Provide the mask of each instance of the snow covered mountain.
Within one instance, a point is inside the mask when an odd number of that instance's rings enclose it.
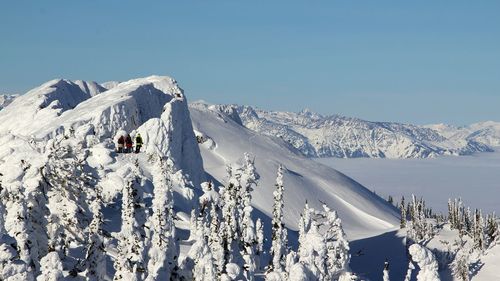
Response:
[[[463,139],[485,144],[492,147],[496,147],[500,146],[500,122],[488,121],[485,122],[475,123],[471,125],[462,127],[457,127],[444,124],[436,124],[424,126],[428,128],[432,129],[449,139]]]
[[[0,110],[1,110],[10,104],[17,96],[18,95],[1,94],[0,95]]]
[[[398,221],[397,211],[390,204],[345,175],[304,157],[288,144],[278,139],[268,137],[244,128],[237,114],[223,113],[203,104],[196,104],[189,107],[183,91],[171,77],[152,76],[119,83],[108,83],[105,87],[95,82],[73,81],[59,79],[50,81],[18,97],[0,112],[0,187],[1,196],[0,211],[5,210],[5,217],[0,220],[0,232],[16,240],[18,245],[24,245],[30,241],[36,241],[36,247],[21,248],[22,264],[32,267],[32,271],[25,271],[20,267],[7,274],[38,274],[41,267],[60,266],[68,274],[82,266],[79,261],[84,259],[81,241],[92,217],[96,215],[92,202],[102,200],[103,229],[108,235],[105,242],[108,276],[104,279],[111,279],[124,244],[122,221],[125,215],[122,205],[127,187],[135,184],[144,200],[137,208],[145,209],[144,214],[154,207],[152,201],[163,184],[156,159],[167,156],[172,165],[170,179],[173,186],[178,235],[183,255],[187,254],[192,244],[189,225],[190,213],[199,204],[198,197],[202,194],[201,183],[210,178],[217,184],[227,184],[225,168],[226,164],[239,165],[245,151],[255,158],[255,165],[260,176],[259,184],[252,193],[256,216],[264,220],[266,235],[270,235],[273,194],[277,168],[281,164],[285,166],[285,226],[293,231],[298,229],[297,223],[306,200],[312,208],[321,209],[323,203],[337,210],[349,237],[355,239],[378,234],[394,228]],[[144,141],[143,154],[119,154],[115,152],[117,136],[128,133],[134,137],[140,133]],[[81,242],[65,244],[69,251],[60,262],[49,251],[59,235],[59,230]],[[57,195],[56,183],[66,189],[66,195]],[[56,220],[60,216],[79,219],[74,221]],[[76,181],[83,175],[89,176],[86,180]]]
[[[280,137],[308,157],[336,157],[347,158],[362,157],[385,158],[420,158],[435,157],[439,155],[467,155],[477,152],[493,151],[490,146],[500,144],[500,127],[493,122],[473,125],[465,129],[466,134],[460,134],[461,130],[452,130],[456,134],[446,133],[431,126],[423,126],[386,122],[375,122],[335,115],[325,116],[306,110],[299,113],[268,111],[253,108],[249,106],[227,105],[218,105],[217,109],[252,130],[266,135]]]

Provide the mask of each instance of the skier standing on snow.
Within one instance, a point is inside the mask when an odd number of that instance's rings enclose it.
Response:
[[[126,147],[125,152],[127,153],[131,153],[132,151],[133,144],[131,136],[128,133],[125,139],[125,145]]]
[[[143,144],[143,141],[141,136],[140,133],[138,133],[135,139],[136,145],[136,149],[135,153],[139,153],[141,148]]]
[[[124,136],[122,136],[124,135],[120,136],[117,143],[118,143],[118,153],[122,153],[123,151],[125,140]]]

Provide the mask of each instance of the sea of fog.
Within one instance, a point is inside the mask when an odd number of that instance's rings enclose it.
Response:
[[[485,213],[494,211],[500,216],[500,147],[494,153],[478,153],[471,156],[449,156],[430,159],[378,159],[362,158],[350,159],[328,158],[318,159],[317,161],[332,167],[351,177],[384,198],[390,195],[394,197],[395,201],[399,201],[403,194],[407,199],[413,194],[424,198],[428,206],[432,207],[436,212],[447,212],[447,204],[448,198],[462,198],[466,206],[473,208],[481,208]]]

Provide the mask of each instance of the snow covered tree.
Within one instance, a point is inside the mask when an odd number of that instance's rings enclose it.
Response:
[[[462,249],[457,252],[457,253],[451,265],[452,273],[454,277],[461,281],[468,281],[470,280],[469,269],[469,256],[468,249]]]
[[[349,246],[342,228],[340,220],[335,211],[331,211],[325,204],[322,211],[317,211],[309,208],[307,204],[299,222],[299,261],[307,270],[302,272],[300,275],[307,276],[307,275],[314,276],[314,280],[319,280],[324,281],[343,279],[348,278],[345,276],[353,276],[349,272],[349,263],[350,257],[349,252]],[[291,269],[293,266],[286,266]],[[294,270],[299,270],[296,266]]]
[[[414,244],[409,247],[409,253],[413,262],[417,263],[417,264],[420,269],[417,276],[417,281],[439,281],[440,279],[438,272],[438,264],[434,256],[430,250],[419,244]]]
[[[242,166],[227,166],[226,170],[228,174],[228,182],[226,186],[220,189],[220,198],[224,203],[222,207],[222,221],[220,225],[220,235],[224,251],[224,268],[227,268],[228,263],[242,264],[244,270],[243,275],[249,280],[253,280],[253,276],[256,268],[255,259],[255,248],[256,242],[255,225],[252,219],[251,193],[258,180],[259,176],[256,172],[254,164],[249,155],[245,154]]]
[[[386,260],[384,264],[383,275],[383,281],[390,281],[389,274],[389,262]]]
[[[144,208],[140,191],[138,190],[140,186],[140,176],[138,170],[138,162],[133,168],[125,186],[124,185],[122,196],[122,225],[120,233],[117,234],[118,242],[118,255],[114,263],[116,272],[113,280],[142,280],[145,271],[144,256],[143,250],[144,246],[143,238],[145,238],[143,226],[140,222],[141,219],[139,211]]]
[[[389,203],[392,205],[394,204],[394,198],[390,195],[389,194],[387,201]]]
[[[86,159],[89,154],[73,143],[74,140],[70,138],[64,138],[55,141],[48,151],[47,162],[41,171],[42,178],[47,190],[47,207],[49,212],[47,218],[48,251],[57,251],[63,263],[72,267],[68,270],[75,271],[78,264],[71,265],[64,262],[69,255],[69,251],[72,245],[84,246],[86,239],[86,230],[92,219],[92,213],[90,209],[90,204],[95,197],[95,192],[96,181],[90,172]]]
[[[191,214],[191,239],[195,240],[186,257],[182,262],[181,267],[181,271],[182,279],[198,281],[211,280],[217,280],[217,270],[211,250],[208,244],[209,227],[204,223],[202,217],[197,216],[195,211],[193,210]]]
[[[492,214],[487,216],[486,221],[486,239],[487,244],[489,247],[493,246],[497,242],[500,237],[500,228],[497,221],[495,214],[494,213]]]
[[[56,250],[48,253],[45,257],[42,258],[40,262],[41,266],[41,274],[37,277],[37,281],[55,281],[64,280],[63,269],[63,265],[61,260]]]
[[[229,181],[226,187],[220,188],[220,196],[224,203],[222,209],[222,216],[223,222],[221,225],[221,237],[224,248],[224,262],[225,260],[224,269],[225,269],[227,263],[231,262],[233,259],[234,252],[239,252],[239,248],[235,247],[235,242],[238,237],[238,221],[239,221],[237,208],[238,202],[238,193],[239,179],[233,176],[232,166],[227,166],[226,169],[228,173]]]
[[[473,232],[474,248],[482,251],[483,250],[485,246],[484,225],[483,217],[481,211],[481,210],[476,209],[475,211],[473,227]]]
[[[326,229],[325,236],[327,251],[327,267],[329,278],[334,279],[344,272],[349,271],[349,261],[350,263],[349,244],[341,224],[341,221],[336,212],[331,210],[326,204],[323,204],[324,214],[326,217],[326,221],[324,224]]]
[[[418,200],[415,195],[412,195],[412,200],[409,205],[410,224],[408,227],[408,237],[416,242],[421,242],[425,239],[431,238],[434,234],[433,230],[432,225],[427,222],[427,218],[429,217],[430,213],[425,207],[425,201],[422,199]]]
[[[30,237],[29,233],[33,233],[30,222],[27,215],[28,211],[26,205],[23,194],[20,187],[11,186],[7,188],[8,192],[5,198],[6,208],[8,211],[5,217],[5,228],[10,235],[10,236],[14,238],[16,242],[17,248],[16,250],[17,254],[15,259],[20,263],[24,264],[23,269],[26,273],[22,273],[29,279],[32,279],[37,269],[37,265],[39,261],[37,253],[33,252],[31,247],[33,243],[32,237]]]
[[[221,230],[220,216],[219,215],[218,208],[215,207],[218,205],[212,205],[210,212],[210,225],[209,229],[210,233],[209,240],[208,242],[213,256],[215,265],[216,267],[216,271],[219,276],[224,272],[226,263],[224,253],[224,247]]]
[[[172,271],[176,263],[177,258],[179,254],[175,239],[175,233],[173,203],[173,195],[172,184],[170,178],[173,163],[169,163],[170,160],[158,156],[156,168],[153,178],[153,182],[155,187],[154,192],[154,198],[152,204],[153,213],[149,219],[149,226],[152,231],[151,245],[149,251],[148,275],[146,280],[150,281],[159,280],[170,280]]]
[[[104,238],[102,236],[102,230],[103,216],[101,211],[102,207],[101,197],[97,196],[91,207],[93,214],[93,218],[88,228],[87,249],[85,259],[85,275],[87,280],[92,281],[96,281],[103,280],[106,274],[106,254],[104,242]]]
[[[260,269],[262,260],[264,241],[264,231],[262,222],[260,218],[256,220],[256,237],[257,241],[256,248],[256,265],[258,270]]]
[[[241,230],[242,256],[244,263],[243,269],[245,278],[249,281],[253,281],[256,268],[255,259],[255,247],[256,243],[255,226],[252,217],[253,208],[251,205],[251,193],[253,190],[253,186],[256,185],[259,178],[253,161],[248,153],[244,153],[244,164],[241,170],[240,183],[240,196],[242,209],[239,209],[241,220],[241,226],[238,228]]]
[[[404,196],[402,196],[400,206],[400,217],[401,215],[400,222],[400,228],[402,229],[406,227],[407,219],[406,207],[405,202]]]
[[[325,280],[327,276],[327,255],[326,242],[319,228],[317,220],[312,220],[309,229],[305,232],[303,241],[299,247],[299,261],[319,280]]]
[[[284,174],[283,166],[280,165],[278,168],[275,190],[273,193],[274,197],[273,209],[272,228],[272,239],[271,254],[272,258],[269,267],[269,272],[283,272],[284,257],[286,256],[286,243],[287,245],[286,236],[286,229],[283,223],[283,212],[284,202],[283,198],[284,188],[283,178]]]

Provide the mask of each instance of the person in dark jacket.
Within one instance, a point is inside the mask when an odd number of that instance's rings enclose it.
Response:
[[[125,139],[125,148],[126,146],[125,152],[127,153],[131,153],[132,151],[133,144],[131,136],[128,133]]]
[[[143,141],[141,135],[138,133],[135,139],[136,147],[135,153],[139,153],[141,148],[143,144]]]
[[[125,140],[124,136],[120,136],[118,139],[117,144],[118,142],[118,151],[116,152],[121,153],[122,153],[124,148]]]

